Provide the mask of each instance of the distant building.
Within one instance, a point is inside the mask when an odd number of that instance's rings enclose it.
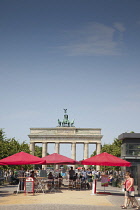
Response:
[[[131,172],[135,180],[135,184],[137,185],[140,180],[138,180],[140,176],[139,172],[140,162],[140,133],[123,133],[117,137],[119,138],[117,139],[122,140],[121,153],[121,158],[126,160],[127,161],[131,162],[132,166],[125,169]]]

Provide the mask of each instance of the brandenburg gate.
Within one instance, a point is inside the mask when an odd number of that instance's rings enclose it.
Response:
[[[71,158],[76,160],[76,144],[84,144],[84,159],[87,159],[89,154],[89,144],[96,144],[96,154],[100,154],[101,144],[101,139],[102,137],[100,128],[76,128],[74,125],[74,120],[71,122],[69,121],[67,113],[67,109],[64,109],[64,118],[62,122],[58,119],[58,126],[54,128],[30,128],[30,134],[28,135],[30,139],[30,150],[33,155],[34,155],[35,148],[35,144],[38,143],[42,143],[42,157],[45,157],[47,154],[47,145],[50,143],[55,143],[55,145],[54,152],[59,154],[60,146],[60,144],[71,144]],[[96,169],[99,170],[99,168],[97,165]],[[84,167],[87,168],[87,166]]]

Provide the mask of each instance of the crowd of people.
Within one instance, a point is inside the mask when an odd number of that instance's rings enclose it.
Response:
[[[34,177],[38,177],[41,176],[42,171],[46,172],[42,175],[47,177],[51,175],[50,174],[54,177],[53,178],[61,177],[66,179],[67,181],[68,179],[73,180],[79,179],[82,181],[87,181],[91,187],[92,180],[95,179],[99,181],[101,180],[101,176],[104,174],[108,175],[108,181],[111,186],[112,184],[114,179],[116,179],[116,178],[121,181],[124,177],[124,173],[123,173],[120,171],[111,171],[113,170],[103,172],[101,171],[95,170],[93,167],[92,169],[90,168],[86,169],[83,167],[76,168],[74,171],[73,167],[72,167],[65,169],[66,168],[61,168],[56,170],[52,169],[49,168],[49,169],[28,170],[24,170],[24,168],[22,168],[19,170],[13,169],[15,170],[6,170],[3,172],[4,176],[5,182],[8,182],[12,184],[18,184],[19,179],[17,178],[20,177],[28,177],[32,175],[32,172]]]

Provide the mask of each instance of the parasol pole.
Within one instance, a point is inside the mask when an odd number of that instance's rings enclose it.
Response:
[[[105,164],[104,166],[104,175],[105,173]],[[104,186],[104,193],[105,191],[105,184]]]

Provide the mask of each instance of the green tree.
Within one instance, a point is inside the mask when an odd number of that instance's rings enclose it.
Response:
[[[5,139],[5,133],[1,128],[0,130],[0,142],[3,142]]]
[[[34,155],[38,157],[42,158],[42,147],[40,147],[36,145],[35,148],[35,154]]]
[[[7,149],[6,146],[5,142],[6,140],[5,134],[3,130],[1,128],[0,130],[0,159],[4,158],[5,157],[5,153]]]
[[[115,156],[120,157],[121,155],[121,150],[122,140],[118,140],[117,138],[115,139],[114,140],[114,141],[112,145],[113,149],[112,148],[112,153],[111,154]]]
[[[18,150],[23,151],[27,153],[30,153],[29,145],[24,141],[20,144],[20,149]]]
[[[96,155],[97,154],[96,149],[91,156],[91,157]]]
[[[113,140],[115,141],[111,144],[104,144],[101,149],[101,153],[106,152],[115,156],[120,157],[121,155],[121,149],[122,141],[117,139],[117,138]]]
[[[113,152],[113,146],[110,144],[104,144],[101,149],[101,153],[106,152],[110,154],[114,153]]]
[[[16,138],[7,139],[5,135],[5,133],[1,128],[0,131],[0,159],[2,159],[12,155],[21,151],[28,152],[28,153],[30,152],[28,144],[27,144],[24,142],[20,144],[17,140],[14,139]],[[9,168],[13,169],[14,168],[19,168],[22,166],[9,166],[5,165],[7,166],[0,166],[0,168],[6,169]]]
[[[106,144],[102,145],[101,149],[101,153],[106,152],[115,156],[120,157],[121,155],[121,149],[122,141],[117,139],[118,138],[114,139],[113,143],[111,144]],[[108,170],[113,169],[118,170],[121,168],[119,167],[113,167],[109,166],[105,168]],[[95,156],[96,155],[96,151],[95,150],[91,156]],[[103,169],[103,167],[100,168]]]

